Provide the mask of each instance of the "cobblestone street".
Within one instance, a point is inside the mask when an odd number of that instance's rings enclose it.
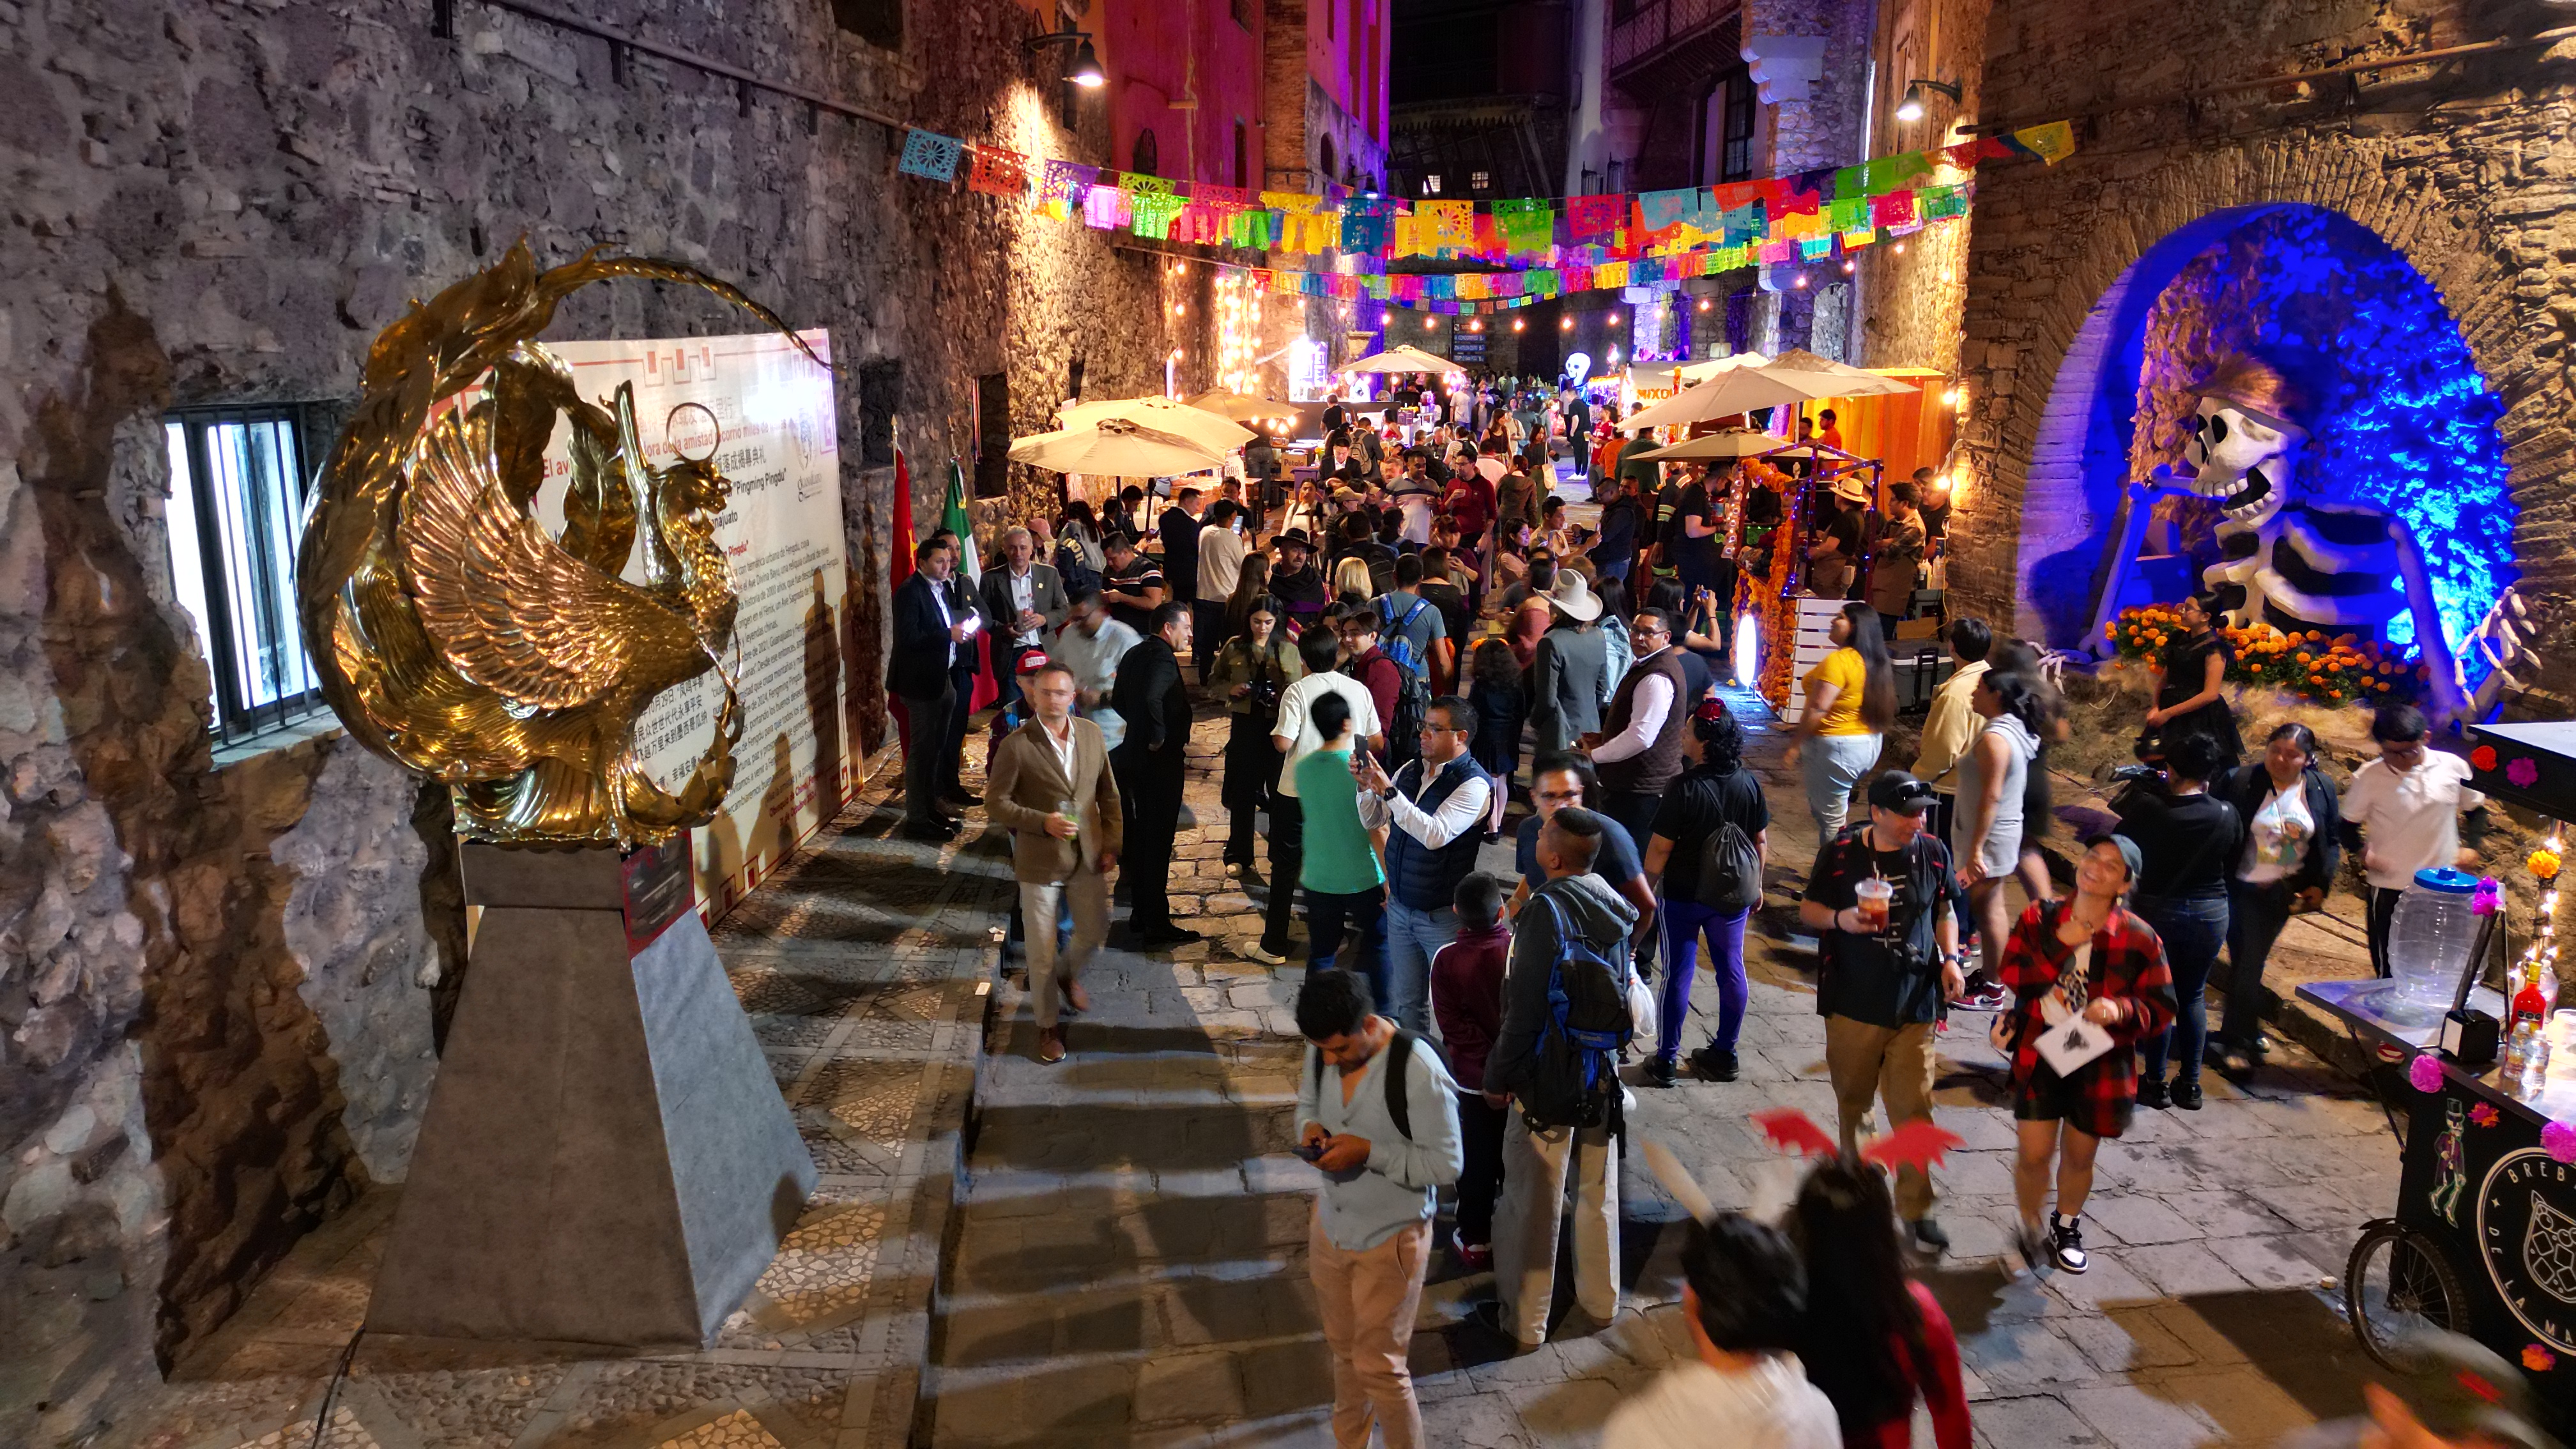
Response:
[[[1169,869],[1175,907],[1214,939],[1157,957],[1110,949],[1087,976],[1094,1009],[1072,1021],[1068,1062],[1040,1067],[1020,977],[996,964],[1008,893],[1005,842],[978,827],[940,851],[894,839],[883,784],[721,927],[716,941],[824,1176],[795,1238],[714,1348],[610,1358],[572,1346],[463,1344],[369,1337],[359,1344],[330,1413],[333,1449],[843,1449],[893,1444],[1324,1444],[1329,1379],[1303,1263],[1313,1173],[1288,1153],[1299,1050],[1288,1008],[1301,973],[1242,960],[1261,894],[1221,874],[1215,721],[1202,717],[1193,751],[1192,809]],[[2394,1203],[2396,1153],[2378,1109],[2320,1063],[2287,1046],[2248,1093],[2213,1078],[2205,1111],[2142,1114],[2133,1137],[2106,1150],[2088,1225],[2093,1271],[2033,1279],[2006,1271],[2010,1130],[1982,1018],[1964,1018],[1944,1035],[1939,1117],[1968,1142],[1936,1175],[1955,1252],[1927,1274],[1960,1332],[1980,1443],[1997,1446],[2259,1444],[2296,1425],[2354,1408],[2365,1368],[2331,1293],[2358,1225]],[[1673,1256],[1679,1213],[1631,1153],[1623,1184],[1625,1305],[1614,1323],[1520,1356],[1469,1316],[1492,1284],[1438,1258],[1413,1347],[1432,1443],[1487,1448],[1589,1443],[1612,1405],[1686,1347]],[[321,1395],[361,1319],[395,1189],[381,1189],[310,1239],[205,1352],[180,1365],[148,1443],[159,1449],[289,1448],[309,1442]],[[1640,1091],[1635,1128],[1672,1144],[1720,1205],[1773,1213],[1788,1200],[1798,1168],[1761,1143],[1746,1114],[1786,1103],[1832,1120],[1804,949],[1780,929],[1799,867],[1774,864],[1772,908],[1750,951],[1755,984],[1739,1082]],[[1775,860],[1804,864],[1813,833],[1768,735],[1753,745],[1773,799]]]

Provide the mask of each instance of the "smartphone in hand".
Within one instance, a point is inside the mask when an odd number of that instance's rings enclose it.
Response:
[[[1311,1143],[1302,1143],[1292,1149],[1296,1156],[1310,1163],[1317,1162],[1329,1146],[1331,1139],[1329,1134]]]

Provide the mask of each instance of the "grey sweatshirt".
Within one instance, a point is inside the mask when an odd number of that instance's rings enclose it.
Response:
[[[1573,932],[1612,961],[1628,962],[1628,937],[1637,920],[1637,908],[1599,876],[1588,873],[1546,881],[1524,905],[1514,924],[1514,938],[1506,976],[1504,1017],[1486,1064],[1485,1089],[1494,1092],[1516,1091],[1526,1084],[1543,1024],[1549,1016],[1548,989],[1553,969],[1564,954],[1554,915],[1539,898],[1553,898]]]

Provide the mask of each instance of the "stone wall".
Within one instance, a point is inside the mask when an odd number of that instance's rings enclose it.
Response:
[[[50,1445],[90,1433],[222,1318],[302,1233],[368,1183],[398,1179],[431,1077],[435,1002],[453,998],[462,938],[445,803],[330,731],[220,764],[207,745],[207,664],[168,587],[160,411],[178,403],[349,399],[365,345],[406,303],[484,264],[520,235],[550,264],[594,245],[679,258],[735,280],[801,325],[828,327],[843,366],[841,430],[855,600],[847,628],[855,719],[878,722],[887,532],[893,442],[912,460],[916,518],[929,526],[949,456],[969,452],[976,377],[1004,373],[1021,430],[1043,421],[1077,356],[1094,397],[1158,389],[1172,348],[1196,386],[1204,307],[1173,315],[1159,264],[1077,228],[893,174],[885,131],[789,104],[644,57],[620,86],[605,45],[464,2],[454,40],[431,34],[428,6],[339,6],[318,0],[31,0],[0,7],[0,152],[11,285],[1,303],[0,580],[0,1224],[7,1232],[0,1310],[0,1442]],[[959,133],[1098,160],[1098,106],[1066,137],[1023,72],[1018,41],[1036,22],[1009,0],[957,0],[907,26],[909,53],[878,52],[831,28],[829,7],[611,0],[585,13],[756,71]],[[742,331],[745,319],[691,295],[625,283],[583,294],[558,319],[564,338]]]
[[[1894,0],[1878,8],[1879,83],[1872,104],[1871,156],[1880,156],[1946,144],[1975,124],[1980,113],[1988,0]],[[1900,242],[1864,248],[1859,259],[1861,363],[1868,366],[1932,368],[1954,376],[1959,366],[1970,226],[1962,220],[1929,226]],[[1923,94],[1924,118],[1910,124],[1895,117],[1907,82],[1918,79],[1950,81],[1963,87],[1957,103],[1934,91]]]
[[[2227,209],[2293,201],[2338,210],[2399,250],[2441,293],[2487,384],[2506,407],[2500,430],[2519,518],[2514,535],[2523,592],[2544,623],[2543,660],[2567,661],[2576,554],[2570,547],[2569,333],[2576,325],[2576,274],[2566,268],[2576,196],[2564,158],[2576,102],[2568,70],[2537,46],[2471,59],[2452,68],[2363,73],[2356,84],[2227,92],[2190,104],[2114,109],[2116,100],[2211,80],[2344,63],[2491,37],[2502,23],[2537,25],[2482,7],[2425,0],[2287,7],[2242,0],[2202,7],[2191,46],[2173,45],[2171,8],[2130,0],[2078,5],[2002,0],[1988,22],[1981,113],[1987,125],[2021,126],[2094,111],[2078,155],[2054,167],[2002,163],[1982,170],[1973,219],[1963,337],[1962,447],[1971,473],[1954,526],[1951,583],[1961,607],[2004,619],[2029,602],[2034,567],[2107,521],[2062,503],[2091,446],[2085,390],[2132,267],[2162,239]],[[2542,684],[2563,697],[2576,682],[2569,663],[2542,663]]]

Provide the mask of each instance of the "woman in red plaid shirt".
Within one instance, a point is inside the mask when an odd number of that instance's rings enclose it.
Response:
[[[2034,1270],[2049,1257],[2063,1270],[2081,1274],[2088,1266],[2079,1227],[2101,1140],[2121,1136],[2134,1111],[2137,1087],[2135,1041],[2166,1029],[2177,1016],[2171,975],[2161,942],[2148,924],[2125,908],[2125,897],[2142,868],[2139,847],[2122,836],[2104,835],[2092,838],[2078,864],[2074,897],[2034,903],[2024,912],[2004,948],[1998,979],[2016,998],[2009,1012],[1997,1018],[1998,1046],[2009,1036],[2018,1149],[2015,1171],[2019,1251]],[[2041,1057],[2039,1038],[2074,1013],[2105,1030],[2110,1049],[2061,1073]],[[2053,1160],[2057,1168],[2058,1201],[2044,1236],[2039,1220]]]

